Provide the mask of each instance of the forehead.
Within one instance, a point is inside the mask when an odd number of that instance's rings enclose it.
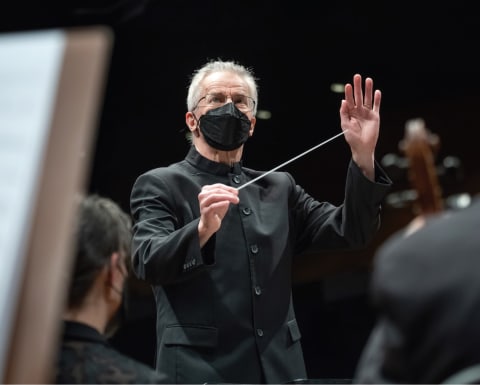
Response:
[[[215,72],[210,74],[203,79],[202,86],[206,92],[210,92],[215,90],[228,88],[232,92],[236,92],[240,93],[249,94],[249,90],[247,85],[245,81],[238,75],[230,72]]]

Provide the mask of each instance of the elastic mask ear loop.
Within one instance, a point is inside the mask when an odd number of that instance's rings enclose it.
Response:
[[[195,120],[195,121],[199,121],[198,120],[194,112],[192,111],[194,110],[190,111],[192,114]]]
[[[194,112],[193,111],[191,112],[193,116],[196,123],[196,129],[197,129],[201,128],[199,126],[199,120],[196,116]]]

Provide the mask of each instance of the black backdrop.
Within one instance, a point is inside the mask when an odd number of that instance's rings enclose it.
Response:
[[[112,27],[115,38],[92,164],[89,191],[111,196],[128,211],[129,191],[136,177],[145,170],[182,159],[188,147],[183,135],[186,91],[190,73],[208,59],[218,57],[237,60],[254,69],[260,85],[259,108],[271,111],[272,119],[258,121],[255,135],[246,146],[244,162],[249,167],[267,170],[337,133],[339,129],[338,110],[341,96],[331,93],[329,86],[332,82],[348,82],[356,72],[375,78],[375,86],[383,91],[381,135],[377,150],[378,159],[389,153],[398,153],[406,119],[422,117],[430,130],[441,136],[441,148],[438,159],[453,155],[462,161],[462,175],[443,187],[445,195],[463,192],[475,194],[480,190],[476,139],[479,99],[478,53],[479,37],[475,10],[465,1],[433,5],[409,0],[401,2],[324,2],[317,4],[303,0],[281,5],[272,0],[232,2],[207,0],[203,1],[118,0],[16,1],[2,3],[0,14],[0,32],[102,24]],[[325,274],[321,270],[305,279],[300,276],[294,288],[297,311],[304,337],[304,345],[310,376],[318,378],[349,378],[373,320],[366,296],[369,270],[352,268],[347,264],[339,274]],[[306,189],[318,197],[338,203],[343,195],[343,182],[349,155],[346,143],[340,138],[286,167]],[[134,288],[125,325],[113,342],[120,349],[151,364],[153,360],[153,304],[149,289],[133,281]],[[385,209],[385,216],[391,232],[402,225],[398,211]],[[396,172],[394,190],[406,188],[405,174]]]

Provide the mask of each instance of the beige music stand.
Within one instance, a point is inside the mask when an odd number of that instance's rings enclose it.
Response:
[[[96,129],[112,43],[112,34],[108,29],[100,27],[87,27],[68,30],[30,31],[0,34],[0,259],[2,266],[0,274],[0,382],[5,383],[51,383],[52,369],[60,333],[61,317],[71,266],[71,232],[78,198],[85,193],[96,135]]]

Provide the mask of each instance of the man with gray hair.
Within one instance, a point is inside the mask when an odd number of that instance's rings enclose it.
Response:
[[[352,84],[345,85],[345,98],[340,107],[341,126],[352,153],[352,160],[348,166],[345,201],[340,207],[311,197],[286,171],[265,174],[243,166],[242,159],[244,145],[254,132],[258,102],[257,82],[251,70],[233,61],[214,60],[207,63],[193,74],[188,92],[185,119],[191,146],[184,160],[166,167],[160,167],[146,172],[135,180],[131,195],[131,210],[134,221],[133,254],[133,268],[137,276],[152,285],[157,306],[157,345],[156,368],[173,383],[283,383],[307,377],[292,297],[292,260],[297,254],[327,249],[361,247],[371,240],[379,226],[380,203],[392,183],[375,161],[374,152],[379,132],[380,91],[373,91],[373,80],[367,77],[363,96],[361,75],[355,75]]]

